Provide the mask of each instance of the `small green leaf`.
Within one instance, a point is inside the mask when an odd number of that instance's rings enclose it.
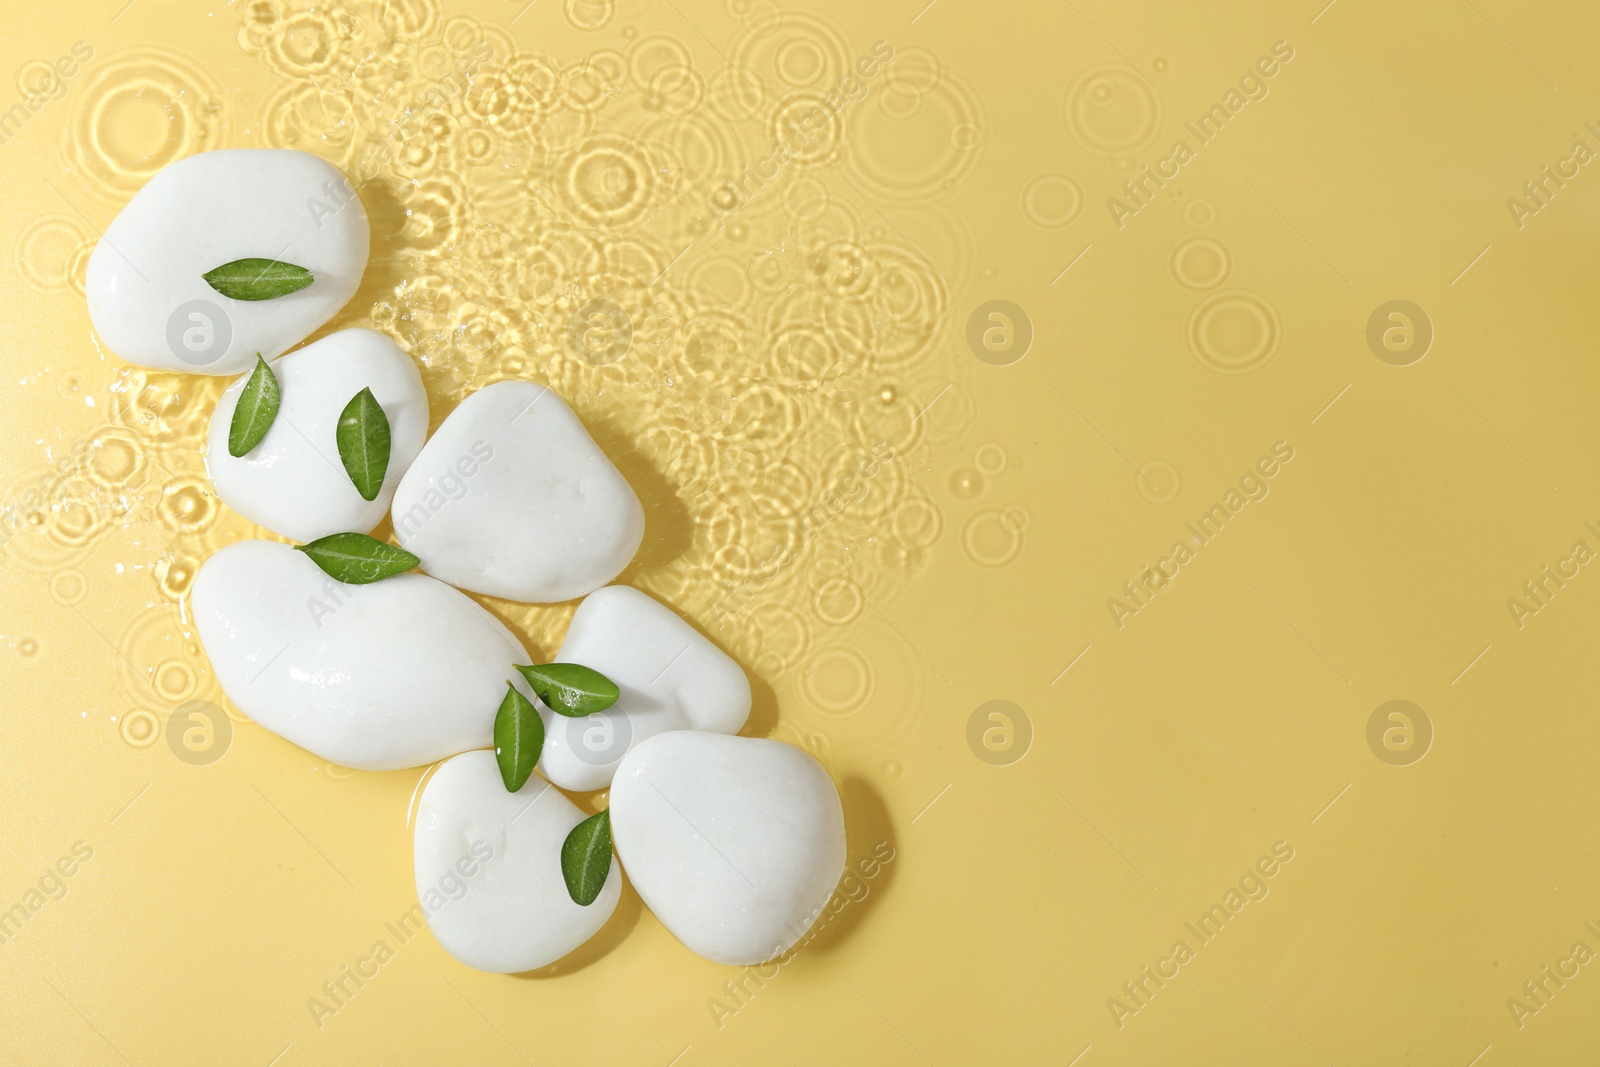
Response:
[[[618,686],[596,670],[574,663],[554,663],[542,665],[520,665],[516,668],[526,679],[542,702],[552,710],[569,718],[586,716],[610,707],[619,697]]]
[[[419,557],[403,549],[361,533],[346,532],[332,534],[295,547],[310,557],[319,567],[336,580],[349,584],[367,584],[411,570],[420,563]]]
[[[390,455],[391,437],[387,416],[369,388],[364,388],[345,405],[337,424],[336,438],[339,454],[347,473],[363,499],[370,501],[375,499],[383,484]]]
[[[572,900],[582,906],[588,906],[598,897],[607,880],[612,860],[612,841],[608,810],[604,810],[577,824],[568,835],[562,845],[561,856],[562,873]]]
[[[237,402],[230,425],[228,446],[230,455],[236,458],[244,456],[260,443],[274,422],[280,406],[280,387],[273,371],[258,352],[257,362]]]
[[[493,733],[496,757],[504,784],[509,792],[515,793],[526,783],[539,758],[545,737],[543,722],[533,704],[508,682],[508,689],[496,715]]]
[[[314,275],[304,267],[265,258],[244,258],[224,264],[205,273],[201,276],[216,291],[227,297],[243,301],[258,301],[278,298],[309,287],[314,281]]]

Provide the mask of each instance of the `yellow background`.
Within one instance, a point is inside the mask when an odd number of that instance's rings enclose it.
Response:
[[[12,906],[80,840],[94,854],[0,951],[0,1061],[19,1063],[813,1063],[1585,1064],[1600,1060],[1600,964],[1589,963],[1520,1027],[1506,1003],[1600,925],[1593,639],[1600,630],[1600,580],[1589,563],[1520,627],[1506,603],[1600,524],[1593,313],[1600,178],[1589,163],[1520,225],[1506,202],[1600,125],[1596,10],[1578,3],[1031,4],[513,0],[307,3],[90,0],[6,8],[0,104],[7,108],[80,40],[94,53],[0,148],[1,449],[10,537],[1,569],[0,908]],[[306,1006],[415,902],[407,811],[423,772],[343,773],[240,719],[215,763],[186,763],[169,743],[169,716],[187,700],[223,700],[185,623],[184,593],[205,555],[255,531],[209,494],[198,447],[221,380],[137,371],[97,348],[83,304],[84,264],[97,234],[162,163],[205,148],[302,147],[358,172],[374,235],[364,288],[328,328],[375,324],[420,360],[438,421],[466,391],[508,376],[561,388],[642,493],[651,524],[645,551],[624,577],[676,606],[727,647],[756,679],[754,731],[806,746],[842,784],[853,861],[887,840],[896,855],[800,954],[729,1016],[709,1006],[737,974],[682,949],[628,890],[612,924],[570,959],[529,977],[476,974],[418,937],[319,1028]],[[1295,456],[1147,605],[1119,628],[1108,605],[1281,440]],[[624,306],[635,330],[627,357],[596,369],[566,344],[573,311],[595,297]],[[829,122],[726,218],[706,202],[820,102]],[[1421,360],[1395,367],[1368,347],[1368,317],[1400,298],[1421,307],[1435,335]],[[1366,739],[1374,709],[1399,698],[1421,707],[1434,735],[1420,762],[1386,763]],[[1281,840],[1294,854],[1209,945],[1185,930]],[[1279,42],[1294,54],[1208,144],[1185,130]],[[968,346],[968,318],[991,299],[1020,307],[1034,335],[1025,355]],[[1195,156],[1119,228],[1106,201],[1183,138]],[[1195,958],[1122,1025],[1106,1003],[1183,939]],[[571,609],[489,603],[538,653],[553,654]],[[493,50],[466,94],[427,95],[481,41]],[[894,56],[829,106],[827,94],[881,40]],[[837,485],[883,442],[894,455],[842,500]],[[968,731],[975,709],[996,699],[1022,709]]]

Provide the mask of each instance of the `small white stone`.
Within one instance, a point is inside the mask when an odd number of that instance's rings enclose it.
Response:
[[[529,660],[517,639],[482,607],[442,582],[413,572],[362,585],[347,585],[330,579],[305,553],[278,542],[244,541],[222,548],[203,564],[193,583],[191,605],[201,641],[224,692],[237,707],[259,725],[333,763],[362,770],[389,770],[421,765],[471,749],[491,746],[493,722],[509,681],[532,698],[514,666]]]
[[[467,590],[522,602],[551,603],[585,595],[613,580],[633,558],[643,538],[644,514],[636,494],[558,394],[533,382],[503,381],[468,396],[443,422],[402,479],[393,500],[394,527],[400,544],[420,557],[426,573]]]
[[[773,958],[797,942],[824,909],[844,870],[846,847],[842,807],[831,778],[811,756],[783,742],[687,731],[661,733],[637,746],[622,762],[610,790],[611,825],[618,854],[640,896],[671,933],[697,954],[724,965],[749,965]]]
[[[364,206],[344,177],[333,165],[305,152],[275,149],[226,149],[187,157],[163,168],[129,202],[106,229],[87,263],[86,296],[92,323],[107,348],[126,361],[150,368],[218,375],[235,375],[250,368],[258,352],[268,360],[288,350],[330,319],[357,291],[369,254],[369,225]],[[316,280],[300,292],[269,300],[244,302],[221,295],[201,277],[216,267],[244,258],[279,260],[309,269]]]
[[[560,959],[598,932],[616,909],[621,890],[620,866],[614,862],[599,896],[586,907],[572,901],[559,861],[563,842],[586,814],[536,773],[514,794],[506,791],[493,751],[473,751],[448,760],[430,778],[418,805],[414,856],[416,889],[434,937],[458,961],[480,970],[505,974],[533,970]]]
[[[280,386],[281,407],[265,438],[244,457],[232,457],[227,447],[234,412],[249,375],[244,375],[222,395],[213,414],[207,439],[206,466],[218,495],[242,516],[282,536],[304,543],[337,531],[369,532],[381,522],[402,475],[424,445],[428,422],[428,400],[420,374],[409,356],[384,335],[364,328],[337,332],[269,363]],[[373,501],[364,501],[344,468],[337,446],[337,423],[344,408],[362,388],[370,388],[388,419],[392,441],[384,484]]]
[[[678,729],[734,734],[743,727],[751,707],[751,684],[738,664],[671,609],[630,586],[608,586],[589,595],[579,606],[555,661],[581,664],[597,670],[619,686],[620,697],[610,709],[587,717],[568,718],[537,704],[546,726],[546,739],[539,766],[546,777],[563,788],[575,791],[599,790],[610,783],[620,761],[630,748],[659,733]]]

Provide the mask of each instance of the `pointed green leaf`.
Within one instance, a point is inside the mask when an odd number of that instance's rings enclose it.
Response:
[[[280,406],[280,388],[274,373],[258,352],[257,362],[237,402],[230,425],[228,446],[230,455],[237,458],[245,455],[260,443],[274,422]]]
[[[508,689],[496,715],[493,732],[496,758],[506,789],[514,794],[526,783],[539,758],[544,740],[544,723],[533,705],[508,681]]]
[[[562,873],[572,900],[582,906],[588,906],[598,897],[607,880],[612,860],[612,841],[608,809],[578,823],[567,836],[561,848]]]
[[[361,533],[347,532],[331,534],[295,548],[310,557],[319,567],[336,580],[349,584],[367,584],[411,570],[421,562],[417,556],[403,549]]]
[[[526,679],[542,702],[552,710],[567,717],[583,717],[608,708],[618,699],[619,691],[615,683],[593,669],[574,663],[556,663],[540,665],[520,665],[516,668]]]
[[[391,435],[387,416],[369,388],[364,388],[345,405],[337,424],[336,438],[339,454],[347,473],[363,499],[370,501],[375,499],[383,484],[390,455]]]
[[[258,301],[278,298],[309,287],[314,281],[314,275],[306,268],[276,260],[260,258],[244,258],[221,265],[201,275],[205,281],[218,292],[230,298],[245,301]]]

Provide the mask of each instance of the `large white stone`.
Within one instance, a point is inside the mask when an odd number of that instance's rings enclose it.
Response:
[[[394,526],[399,543],[420,557],[425,572],[464,589],[523,602],[558,602],[585,595],[611,581],[631,561],[643,538],[644,514],[636,494],[559,395],[536,383],[506,380],[472,393],[446,418],[403,477],[393,499]]]
[[[619,700],[607,711],[583,718],[567,718],[538,705],[546,726],[546,740],[539,766],[544,775],[560,787],[576,791],[598,790],[609,784],[626,751],[647,738],[669,730],[700,730],[734,735],[743,727],[751,707],[751,687],[740,666],[674,611],[632,587],[610,585],[589,595],[579,606],[555,661],[581,664],[599,671],[619,686]]]
[[[617,851],[632,883],[651,910],[676,937],[697,954],[724,965],[746,965],[772,959],[799,940],[826,905],[844,870],[846,847],[841,801],[829,776],[809,754],[782,742],[689,731],[661,733],[637,746],[622,762],[610,790],[611,823]]]
[[[222,395],[213,414],[207,440],[206,465],[217,494],[242,516],[280,535],[303,543],[339,531],[369,532],[381,522],[402,475],[424,445],[428,423],[428,400],[420,374],[411,358],[386,336],[367,329],[348,329],[330,335],[270,362],[281,390],[281,408],[263,440],[245,457],[232,457],[227,448],[235,407],[249,377],[245,374]],[[383,486],[373,501],[363,500],[344,468],[337,447],[337,424],[344,407],[363,388],[370,388],[390,423],[391,452]]]
[[[332,763],[363,770],[387,770],[421,765],[471,749],[491,746],[494,719],[509,680],[532,697],[513,666],[529,661],[519,642],[502,624],[472,600],[447,585],[421,574],[407,573],[357,587],[333,581],[304,553],[278,542],[244,541],[220,549],[203,564],[193,583],[191,605],[199,635],[222,688],[236,706],[258,724]]]
[[[456,960],[483,971],[510,973],[538,969],[561,958],[597,933],[613,913],[621,893],[621,869],[615,861],[597,899],[585,907],[574,903],[566,887],[560,864],[561,847],[569,832],[586,816],[555,788],[535,773],[515,795],[506,791],[492,751],[471,751],[448,761],[430,778],[418,805],[414,857],[417,894],[435,938]]]
[[[227,149],[190,156],[164,167],[136,194],[104,231],[87,266],[86,293],[91,320],[106,348],[126,361],[151,368],[230,376],[249,369],[258,351],[268,360],[288,350],[330,319],[356,293],[369,255],[369,223],[360,199],[336,167],[306,152],[275,149]],[[265,301],[236,301],[214,290],[201,275],[219,266],[244,258],[276,259],[308,268],[316,280],[297,293]]]

